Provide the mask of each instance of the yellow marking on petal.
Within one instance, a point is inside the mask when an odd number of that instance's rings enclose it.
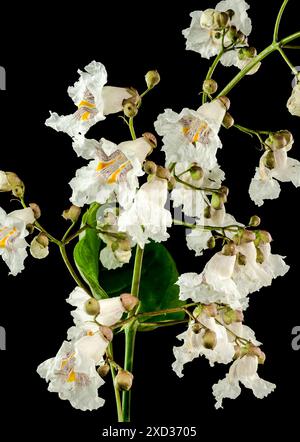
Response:
[[[116,170],[116,171],[111,174],[107,181],[108,184],[112,184],[117,182],[119,176],[123,169],[127,166],[129,162],[128,161],[124,163]]]
[[[186,135],[189,133],[190,129],[189,127],[183,127],[182,130],[185,136]]]
[[[89,119],[91,114],[89,114],[91,113],[87,111],[83,113],[80,118],[81,118],[81,120],[85,121]]]
[[[116,162],[116,159],[113,159],[113,160],[105,162],[99,162],[97,166],[96,171],[100,171],[108,167]]]
[[[76,381],[76,374],[73,369],[69,374],[67,380],[68,383],[71,383]]]
[[[87,331],[87,336],[94,336],[94,333],[91,331]]]
[[[95,104],[85,100],[83,100],[79,103],[78,108],[84,107],[88,107],[93,109],[96,108]]]
[[[16,233],[17,229],[16,228],[12,228],[0,241],[0,248],[5,248],[7,243],[7,242],[11,236],[15,233]],[[0,233],[6,230],[5,226],[4,228],[0,229]]]

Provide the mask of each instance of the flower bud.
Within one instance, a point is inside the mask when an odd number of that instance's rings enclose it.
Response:
[[[230,106],[230,99],[226,96],[220,96],[222,97],[218,97],[218,99],[223,105],[227,111],[229,110]]]
[[[108,374],[110,372],[110,368],[109,364],[106,363],[104,364],[99,367],[98,366],[97,372],[101,378],[105,378]]]
[[[228,15],[230,19],[232,19],[235,13],[234,10],[230,9],[229,8],[226,12]]]
[[[260,217],[256,215],[252,215],[250,219],[249,224],[250,227],[256,227],[260,225],[261,221]]]
[[[264,255],[262,251],[258,246],[256,249],[256,262],[260,264],[262,264],[264,261]]]
[[[249,243],[250,242],[255,241],[256,237],[256,236],[255,232],[246,229],[244,230],[243,230],[240,236],[240,242],[241,244],[245,243]]]
[[[219,192],[221,192],[221,194],[227,197],[229,193],[229,188],[226,186],[222,185],[219,189]]]
[[[143,138],[149,143],[152,148],[153,149],[157,147],[157,140],[155,136],[151,133],[150,132],[146,132],[142,134]]]
[[[223,246],[222,250],[222,254],[226,256],[233,256],[237,254],[237,249],[235,244],[233,243],[235,242],[229,242]]]
[[[226,35],[228,39],[230,39],[232,41],[236,40],[237,30],[236,26],[232,25],[231,25],[228,30]]]
[[[21,198],[24,196],[25,190],[25,186],[21,179],[14,173],[12,172],[6,172],[7,179],[12,191],[13,195],[17,197],[17,198]]]
[[[151,70],[150,72],[149,70],[145,76],[145,78],[146,84],[148,89],[151,89],[157,85],[160,81],[160,76],[157,70]]]
[[[217,343],[217,336],[215,332],[209,329],[207,329],[204,334],[203,337],[203,345],[205,348],[213,350],[216,347]]]
[[[35,237],[32,241],[30,245],[30,252],[33,257],[37,259],[43,259],[47,257],[49,253],[49,249],[48,247],[49,243],[49,239],[48,238],[44,233],[41,233]]]
[[[199,180],[203,177],[204,173],[203,169],[199,166],[195,164],[195,165],[192,166],[189,171],[192,179],[195,180]]]
[[[218,85],[216,81],[212,79],[205,79],[203,83],[202,88],[205,93],[210,95],[215,93],[217,91],[218,87]]]
[[[120,296],[120,297],[122,304],[126,311],[132,311],[139,303],[139,299],[135,296],[129,293],[125,293],[121,295]]]
[[[246,265],[247,261],[247,257],[243,254],[242,253],[238,253],[237,256],[237,261],[239,265],[244,265],[242,266]]]
[[[245,34],[244,34],[240,31],[239,30],[236,34],[236,41],[240,43],[245,43],[247,42],[247,38]]]
[[[7,174],[3,171],[0,171],[0,192],[7,192],[12,190],[11,186],[7,178]]]
[[[158,165],[157,167],[156,174],[157,177],[163,179],[170,180],[171,176],[171,174],[169,170],[168,169]]]
[[[129,118],[132,118],[136,116],[138,112],[138,109],[135,103],[132,102],[131,99],[127,99],[123,101],[123,111],[125,116]]]
[[[270,243],[272,240],[271,234],[267,231],[263,230],[259,230],[255,233],[257,234],[257,238],[259,238],[260,242],[265,243]]]
[[[130,251],[131,249],[131,243],[130,239],[126,238],[124,239],[122,239],[118,241],[118,249],[120,249],[122,251]]]
[[[157,164],[152,161],[148,160],[143,164],[143,168],[146,173],[150,175],[152,175],[156,174],[157,168]]]
[[[238,53],[239,59],[244,60],[246,59],[253,58],[257,55],[257,51],[256,48],[252,47],[243,47],[245,48],[241,48]]]
[[[247,354],[251,356],[257,356],[259,365],[260,364],[262,364],[265,362],[266,356],[264,352],[259,348],[261,347],[256,346],[252,344],[251,344],[248,349],[248,350]]]
[[[86,301],[84,305],[84,309],[86,313],[92,316],[95,316],[99,314],[100,312],[100,305],[98,301],[94,298],[91,297],[91,298]]]
[[[272,170],[273,169],[276,167],[276,160],[273,152],[271,150],[267,152],[266,156],[263,157],[263,161],[265,165],[267,168]]]
[[[293,136],[291,132],[287,130],[282,130],[280,131],[279,131],[286,140],[286,149],[289,150],[291,148],[294,141],[294,140]]]
[[[199,333],[203,327],[199,322],[195,322],[192,326],[192,329],[193,333],[198,334],[199,334]]]
[[[175,178],[176,177],[172,176],[168,179],[168,190],[171,191],[175,188],[177,183]]]
[[[277,132],[270,137],[272,141],[272,147],[275,149],[280,149],[286,147],[287,143],[287,139],[280,131],[278,132]]]
[[[30,203],[29,206],[32,210],[34,215],[34,217],[36,220],[40,218],[41,214],[41,210],[39,206],[35,203]]]
[[[113,338],[113,332],[110,327],[104,326],[100,326],[100,331],[104,338],[109,342],[111,342]]]
[[[121,390],[129,391],[131,389],[133,381],[133,374],[126,370],[122,369],[120,369],[117,374],[115,378],[115,386]]]
[[[211,249],[215,248],[216,242],[214,236],[211,236],[207,242],[207,246],[210,250]]]
[[[218,210],[223,208],[224,204],[227,200],[227,196],[221,192],[219,193],[212,193],[211,202],[211,207],[214,209]]]
[[[203,311],[207,316],[212,317],[216,317],[218,315],[218,311],[217,306],[215,303],[210,303],[212,304],[204,305],[203,307]]]
[[[211,208],[210,206],[206,206],[204,210],[204,217],[207,219],[211,218]]]
[[[81,212],[81,208],[77,206],[73,205],[68,209],[64,210],[62,215],[65,220],[69,220],[74,223],[79,219]]]
[[[223,126],[227,129],[231,128],[234,124],[234,119],[229,112],[226,112],[222,122]]]
[[[244,318],[243,312],[239,310],[234,310],[230,308],[228,308],[223,314],[222,319],[223,317],[223,320],[226,325],[229,325],[236,322],[243,322]]]

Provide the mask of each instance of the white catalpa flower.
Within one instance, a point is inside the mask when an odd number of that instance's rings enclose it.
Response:
[[[216,362],[226,364],[232,361],[235,352],[234,347],[234,343],[230,341],[225,327],[216,323],[215,319],[206,315],[207,314],[202,313],[197,318],[200,324],[204,326],[198,333],[193,332],[194,320],[190,323],[187,331],[177,336],[178,339],[184,341],[183,345],[179,347],[174,347],[175,362],[172,364],[172,368],[179,377],[183,376],[182,372],[184,364],[191,361],[199,356],[203,355],[208,359],[211,366],[213,366]],[[206,348],[204,344],[204,338],[207,330],[214,332],[215,340],[215,344],[214,349]]]
[[[218,54],[222,48],[222,40],[219,29],[216,29],[213,25],[213,20],[210,19],[215,11],[224,12],[230,9],[235,12],[230,21],[230,24],[236,27],[237,31],[241,31],[244,35],[248,36],[252,30],[251,21],[246,12],[249,8],[249,5],[243,0],[225,0],[217,4],[215,10],[195,11],[190,14],[192,18],[191,24],[189,28],[183,30],[183,34],[186,39],[186,49],[194,51],[201,54],[200,55],[204,58],[208,59]],[[225,46],[229,43],[225,40]]]
[[[150,239],[159,242],[167,240],[169,236],[166,229],[172,225],[172,217],[170,211],[164,208],[167,201],[168,193],[168,185],[167,180],[155,177],[141,186],[137,192],[133,203],[129,209],[123,211],[120,216],[118,222],[120,232],[127,232],[134,242],[138,243],[142,248],[148,243]]]
[[[242,309],[241,300],[242,296],[232,278],[234,271],[236,259],[236,255],[230,256],[224,255],[220,252],[218,252],[209,260],[201,274],[193,273],[185,273],[180,276],[177,283],[180,288],[180,293],[179,298],[182,300],[191,299],[196,302],[207,303],[212,303],[214,302],[228,305],[234,309]]]
[[[58,393],[60,399],[69,400],[72,406],[83,411],[97,409],[104,405],[104,399],[98,397],[98,388],[105,383],[96,370],[96,365],[101,364],[108,342],[99,332],[95,334],[81,338],[75,344],[65,341],[55,357],[40,364],[37,370],[38,374],[49,383],[48,391]]]
[[[125,88],[107,86],[103,86],[107,83],[107,73],[103,64],[95,61],[93,61],[85,67],[85,71],[77,70],[80,76],[78,81],[72,86],[68,88],[68,94],[73,101],[77,108],[76,112],[70,115],[64,116],[60,116],[56,113],[51,113],[50,117],[45,124],[58,131],[63,131],[73,137],[79,133],[84,134],[89,130],[89,128],[98,122],[105,119],[105,115],[122,111],[122,101],[132,96],[133,92]]]
[[[225,66],[235,66],[239,68],[241,70],[249,64],[253,59],[254,55],[251,57],[245,56],[242,51],[244,50],[242,49],[238,50],[231,50],[223,54],[223,55],[221,59],[221,63]],[[258,62],[247,74],[248,75],[252,75],[256,73],[260,67],[262,62]],[[243,47],[247,50],[248,46]]]
[[[217,164],[211,169],[207,169],[201,166],[201,164],[197,165],[194,162],[194,169],[197,168],[196,174],[200,176],[194,176],[188,171],[192,165],[186,161],[181,163],[176,163],[175,171],[176,175],[180,177],[181,180],[195,187],[208,187],[212,189],[218,189],[225,178],[225,174]],[[182,209],[185,215],[194,217],[195,216],[200,218],[203,213],[206,204],[204,200],[203,195],[200,190],[196,190],[179,182],[177,182],[175,189],[171,192],[171,197],[174,207],[178,207],[182,205]]]
[[[300,163],[298,160],[287,157],[287,152],[291,146],[288,146],[271,152],[267,151],[264,153],[260,161],[260,166],[256,170],[255,175],[250,184],[249,190],[250,198],[254,201],[256,205],[261,206],[264,202],[265,199],[277,199],[280,193],[280,186],[278,181],[285,182],[292,182],[296,188],[300,186]],[[264,164],[270,153],[273,157],[272,169],[270,169]]]
[[[98,324],[105,326],[111,326],[120,320],[124,312],[126,311],[123,305],[120,297],[114,297],[97,301],[89,296],[84,290],[79,287],[76,287],[67,300],[68,303],[77,308],[70,313],[73,317],[76,327],[90,331],[95,331],[99,328],[97,324],[91,322],[94,316]],[[92,315],[87,313],[87,304],[91,299],[96,306],[96,313]],[[92,308],[95,308],[94,304]]]
[[[251,356],[247,355],[234,361],[226,377],[213,386],[213,394],[216,399],[216,409],[222,407],[222,402],[224,398],[236,399],[241,393],[240,382],[247,388],[251,389],[257,398],[261,399],[273,392],[276,387],[276,385],[262,379],[257,375],[258,364],[258,360],[257,356]]]
[[[196,221],[196,226],[210,226],[221,227],[238,224],[235,219],[232,215],[226,213],[224,205],[222,208],[218,209],[210,208],[210,216],[208,219],[204,214],[203,210],[200,217]],[[211,231],[195,227],[186,237],[188,249],[195,251],[195,256],[199,256],[202,255],[203,251],[208,248],[207,244],[209,240],[212,236]]]
[[[142,164],[151,149],[151,146],[146,138],[142,137],[132,141],[127,141],[117,145],[107,140],[103,139],[98,142],[94,140],[90,140],[80,137],[74,143],[75,150],[82,152],[86,158],[92,159],[88,165],[77,170],[75,178],[71,180],[70,185],[73,191],[71,202],[77,206],[81,206],[95,202],[102,204],[106,202],[112,195],[116,194],[118,201],[122,207],[128,207],[132,201],[136,192],[138,185],[138,177],[143,175]]]
[[[292,115],[300,117],[300,81],[298,81],[294,87],[290,98],[289,99],[287,103],[287,107],[289,111]]]
[[[34,223],[35,219],[32,209],[28,208],[14,211],[8,214],[0,207],[0,254],[10,269],[10,274],[15,276],[24,269],[24,261],[27,256],[26,248],[28,245],[24,238],[28,235],[28,232],[25,225]]]
[[[179,296],[181,300],[191,299],[196,302],[209,303],[214,302],[228,305],[234,309],[245,309],[248,305],[247,295],[259,290],[263,287],[271,285],[273,279],[284,275],[289,269],[281,256],[272,254],[270,244],[264,243],[259,246],[259,250],[262,259],[257,263],[257,250],[253,241],[237,246],[237,252],[244,255],[246,264],[242,265],[238,262],[237,255],[225,255],[220,252],[216,253],[208,262],[200,275],[196,273],[186,273],[180,276],[177,283],[180,288],[180,294]]]
[[[206,169],[211,169],[215,167],[217,163],[216,156],[217,149],[223,146],[218,136],[218,132],[221,126],[226,110],[224,106],[220,100],[215,100],[202,106],[196,111],[188,109],[183,109],[179,115],[170,109],[166,109],[164,113],[159,115],[154,125],[156,130],[159,135],[163,136],[163,147],[162,149],[165,153],[167,163],[174,162],[184,162],[197,163]]]
[[[235,268],[233,273],[232,278],[242,296],[245,297],[249,294],[259,290],[263,287],[268,286],[272,284],[272,280],[280,276],[284,276],[290,268],[284,261],[283,258],[279,255],[271,253],[271,247],[269,243],[263,243],[259,245],[259,251],[261,254],[261,262],[257,262],[257,251],[254,242],[247,242],[237,247],[238,253],[244,255],[246,263],[244,265],[240,265],[236,262]]]
[[[98,211],[97,218],[97,228],[102,231],[98,235],[106,245],[100,252],[100,260],[103,266],[109,270],[118,268],[129,262],[132,254],[132,248],[134,244],[126,233],[119,232],[118,223],[118,219],[116,209],[112,208],[106,208],[103,213],[99,214],[100,210]]]

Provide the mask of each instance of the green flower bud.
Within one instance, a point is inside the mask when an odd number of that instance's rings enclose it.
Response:
[[[212,317],[216,317],[218,315],[218,311],[217,306],[215,303],[211,303],[213,304],[208,304],[203,306],[203,311],[207,316]]]
[[[123,101],[123,111],[125,116],[129,118],[132,118],[136,116],[138,112],[138,109],[136,105],[130,100],[132,99],[127,99]]]
[[[226,96],[220,96],[222,97],[218,97],[218,99],[223,105],[227,111],[229,110],[230,106],[230,99]]]
[[[126,370],[120,369],[118,372],[118,373],[115,378],[115,386],[121,390],[128,391],[131,389],[133,381],[133,374]]]
[[[192,327],[192,329],[193,333],[198,334],[200,334],[198,333],[202,330],[203,326],[198,322],[195,322]]]
[[[233,256],[237,254],[237,249],[235,243],[231,241],[224,245],[222,249],[222,254],[226,256]]]
[[[84,305],[84,309],[86,313],[92,316],[95,316],[99,314],[100,312],[100,305],[98,301],[94,298],[91,297],[91,298],[86,301]]]
[[[244,230],[243,230],[240,236],[240,243],[246,243],[250,242],[255,241],[256,237],[256,236],[255,232],[246,229]]]
[[[235,13],[234,10],[230,9],[225,12],[228,14],[228,15],[230,19],[232,19]]]
[[[189,171],[192,179],[195,180],[199,180],[203,177],[204,173],[203,169],[199,166],[197,165],[193,165],[190,169]]]
[[[215,332],[209,329],[207,329],[204,334],[203,337],[203,345],[205,348],[213,350],[216,347],[217,343],[217,336]]]
[[[99,367],[98,366],[97,372],[101,378],[105,378],[108,374],[110,371],[110,365],[106,363],[104,364]]]
[[[35,203],[30,203],[29,206],[32,210],[34,215],[34,217],[36,220],[40,218],[41,214],[41,210],[39,206]]]
[[[256,216],[258,215],[254,215],[250,218],[249,225],[251,227],[256,227],[260,225],[261,221],[260,217]]]
[[[175,178],[176,177],[172,176],[168,179],[168,190],[171,191],[175,188],[177,183]]]
[[[146,132],[142,134],[143,138],[149,143],[152,149],[152,150],[157,147],[157,140],[155,136],[151,133],[150,132]],[[148,154],[149,155],[152,151]]]
[[[214,236],[211,236],[207,242],[207,246],[210,250],[211,249],[215,248],[216,242]]]
[[[225,128],[227,129],[231,128],[234,124],[234,119],[229,112],[226,112],[225,117],[224,115],[223,121],[222,123]]]
[[[238,253],[237,257],[237,261],[239,265],[246,265],[247,261],[247,259],[245,255],[241,253]]]
[[[150,72],[149,70],[145,76],[145,79],[147,86],[148,89],[151,89],[157,85],[160,81],[160,76],[157,70],[151,70]]]
[[[256,231],[256,239],[259,239],[259,243],[270,243],[272,240],[272,238],[269,232],[264,230],[260,230]]]
[[[202,88],[205,93],[210,95],[215,93],[217,91],[218,87],[218,85],[216,81],[212,79],[207,79],[205,80],[204,80]]]
[[[148,160],[143,164],[143,168],[146,173],[150,175],[155,175],[157,170],[157,164],[152,161]]]
[[[217,29],[223,29],[227,27],[229,25],[230,19],[229,15],[225,12],[223,12],[215,11],[214,16],[214,24]]]
[[[170,180],[171,176],[172,176],[170,172],[167,168],[165,168],[162,166],[158,165],[157,167],[156,174],[157,177],[163,179]]]
[[[272,150],[268,151],[266,156],[264,157],[263,161],[265,165],[267,168],[272,170],[273,169],[276,167],[276,160],[273,152],[271,151]]]

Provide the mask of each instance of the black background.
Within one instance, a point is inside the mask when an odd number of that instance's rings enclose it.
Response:
[[[1,154],[0,169],[16,171],[26,183],[28,200],[39,203],[43,213],[42,223],[55,235],[62,235],[66,225],[60,214],[68,205],[71,190],[67,184],[76,169],[86,163],[75,156],[69,136],[43,126],[50,109],[61,114],[72,112],[74,107],[65,90],[78,78],[76,71],[94,59],[105,64],[111,85],[136,87],[140,91],[144,90],[144,74],[150,69],[158,69],[162,80],[159,86],[148,95],[136,120],[137,132],[153,131],[153,121],[167,106],[178,112],[184,107],[199,107],[201,83],[210,63],[193,52],[186,52],[181,30],[189,26],[189,12],[215,6],[213,1],[164,2],[153,0],[136,4],[116,2],[56,3],[8,7],[2,18],[0,63],[7,70],[7,91],[0,93],[1,131]],[[250,307],[246,313],[246,323],[254,329],[259,340],[263,341],[267,359],[265,366],[259,369],[261,376],[278,385],[276,391],[264,400],[255,399],[245,388],[237,401],[226,400],[224,410],[215,411],[210,387],[227,373],[228,367],[220,366],[211,369],[205,359],[197,360],[186,366],[184,379],[180,379],[171,371],[172,349],[183,327],[162,330],[137,336],[133,420],[136,424],[194,424],[203,432],[220,438],[248,433],[257,438],[272,430],[284,430],[286,434],[294,432],[299,389],[299,352],[291,350],[292,328],[300,324],[298,275],[300,270],[299,257],[300,240],[298,219],[299,193],[290,183],[283,184],[280,200],[267,201],[262,208],[258,208],[249,200],[248,187],[261,154],[256,140],[236,131],[222,129],[221,136],[224,146],[218,157],[231,192],[226,210],[244,223],[256,212],[263,220],[263,228],[270,231],[274,239],[273,251],[287,256],[286,262],[292,266],[289,273],[258,293],[251,295]],[[79,412],[46,389],[46,384],[36,373],[36,367],[42,361],[55,355],[71,323],[70,308],[64,301],[74,286],[53,246],[50,256],[39,263],[28,257],[26,270],[15,278],[7,275],[7,269],[2,262],[0,270],[1,284],[0,324],[7,330],[7,351],[0,352],[1,431],[9,431],[8,440],[22,436],[35,441],[44,436],[81,440],[82,436],[97,440],[104,425],[115,422],[114,402],[110,382],[99,391],[106,400],[105,407],[95,412]],[[237,122],[248,127],[273,130],[288,129],[294,133],[295,144],[290,156],[300,159],[299,146],[300,138],[299,119],[288,114],[286,102],[291,92],[292,75],[278,54],[268,57],[256,75],[248,77],[230,93],[231,111]],[[269,2],[251,1],[250,13],[254,26],[249,42],[260,50],[270,43],[274,22],[281,0]],[[193,253],[186,249],[183,230],[173,227],[172,238],[167,244],[178,264],[179,272],[196,271],[200,273],[210,254],[195,259]],[[88,137],[99,138],[103,136],[117,143],[130,138],[126,127],[115,114],[89,131]],[[297,0],[291,0],[282,23],[281,35],[285,36],[299,29],[299,6]],[[236,68],[218,68],[216,79],[224,86],[237,72]],[[1,193],[1,206],[10,211],[19,208],[16,202],[9,202],[9,196]],[[289,51],[295,65],[300,65],[298,51]]]

